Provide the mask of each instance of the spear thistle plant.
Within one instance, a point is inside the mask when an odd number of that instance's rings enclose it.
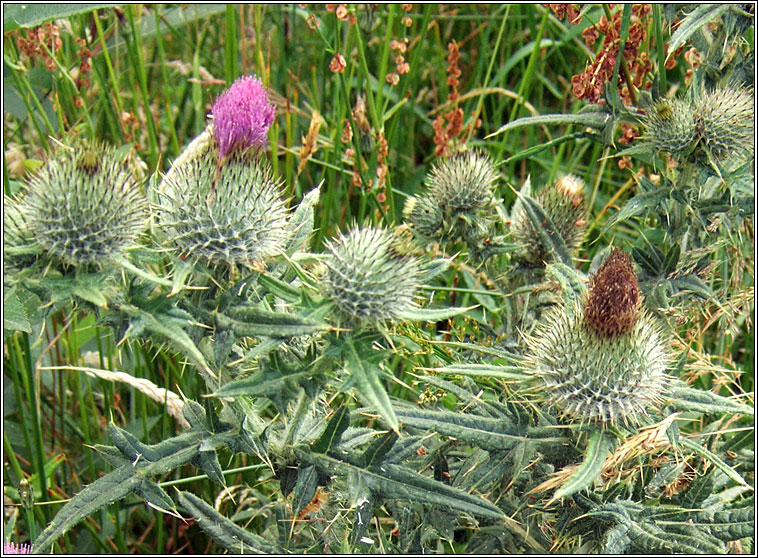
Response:
[[[619,423],[633,427],[642,423],[650,408],[654,408],[661,402],[669,379],[666,374],[670,358],[661,330],[652,316],[640,308],[639,290],[629,255],[616,248],[593,277],[584,303],[574,303],[555,309],[535,335],[527,340],[530,351],[528,368],[532,370],[547,395],[547,404],[557,407],[568,421],[595,424],[602,427]]]
[[[267,132],[274,119],[275,111],[260,80],[254,76],[238,78],[229,89],[219,96],[213,106],[212,121],[203,133],[192,141],[174,163],[159,187],[161,202],[159,221],[166,234],[168,243],[182,255],[214,265],[256,265],[282,251],[287,237],[287,212],[280,181],[275,178],[267,162],[259,152],[267,140]]]

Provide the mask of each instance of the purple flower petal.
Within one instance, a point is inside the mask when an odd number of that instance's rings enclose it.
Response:
[[[249,147],[266,145],[267,133],[275,117],[275,108],[268,100],[268,95],[260,79],[254,76],[244,76],[235,81],[230,88],[217,98],[212,109],[214,132],[219,148],[221,158],[233,150],[239,148],[245,149]]]
[[[32,546],[28,544],[18,544],[11,542],[5,542],[3,548],[3,554],[31,554],[32,550]]]

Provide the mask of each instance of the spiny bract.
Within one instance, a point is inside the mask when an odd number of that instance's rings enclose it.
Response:
[[[324,287],[327,295],[347,318],[357,321],[379,323],[399,317],[402,313],[415,307],[414,297],[419,286],[422,271],[418,258],[403,251],[402,241],[393,231],[382,228],[369,227],[356,229],[326,243],[330,256],[324,261],[327,269],[324,279]]]
[[[266,162],[254,152],[234,152],[226,157],[219,166],[218,144],[206,137],[203,142],[190,144],[194,148],[191,156],[181,157],[181,164],[175,164],[165,177],[159,188],[160,204],[159,223],[166,235],[166,241],[183,255],[215,264],[249,264],[258,263],[281,252],[288,234],[286,227],[288,215],[282,196],[281,185],[274,177]]]
[[[440,206],[435,199],[427,195],[418,197],[412,196],[406,200],[403,212],[405,218],[413,229],[425,237],[430,238],[436,238],[442,234],[443,220],[443,214]]]
[[[703,147],[716,161],[722,161],[733,156],[742,157],[752,157],[754,153],[754,98],[752,92],[745,89],[729,87],[718,88],[703,95],[695,104],[695,121],[699,137]]]
[[[555,406],[571,421],[603,425],[621,423],[630,426],[639,425],[649,409],[659,404],[670,380],[666,373],[670,358],[664,339],[655,319],[639,307],[637,279],[632,270],[631,257],[617,249],[606,260],[593,278],[584,303],[574,302],[553,310],[534,336],[527,339],[530,354],[528,364],[542,384],[549,404]]]
[[[587,212],[587,202],[584,184],[581,179],[572,175],[566,175],[556,180],[553,184],[546,187],[536,194],[535,199],[540,205],[564,240],[569,252],[577,250],[583,238],[586,227]],[[536,265],[548,260],[548,254],[522,205],[516,204],[511,219],[511,232],[514,238],[522,247],[521,258]]]
[[[50,256],[70,265],[97,264],[119,254],[134,244],[147,223],[147,203],[133,174],[111,149],[104,146],[78,142],[72,146],[62,145],[30,181],[24,205],[27,209],[26,221],[36,244]]]
[[[4,262],[7,266],[15,268],[22,268],[33,263],[35,258],[33,254],[20,254],[14,253],[15,250],[32,251],[34,240],[25,217],[26,210],[23,204],[23,198],[19,199],[4,195],[3,210],[3,248]]]
[[[681,159],[691,154],[696,147],[698,141],[695,118],[691,104],[683,99],[661,99],[652,106],[644,119],[646,130],[644,137],[653,145],[656,150],[670,154],[676,159]]]
[[[453,213],[483,208],[493,202],[494,184],[497,179],[497,173],[488,155],[478,151],[465,151],[440,160],[433,168],[429,176],[429,193],[446,212]]]
[[[528,341],[530,349],[530,366],[541,382],[549,404],[555,406],[571,421],[585,423],[638,425],[647,414],[647,410],[659,403],[668,383],[667,368],[670,360],[662,335],[653,318],[643,310],[631,330],[626,334],[607,339],[600,338],[584,326],[581,305],[575,304],[552,312],[533,338]]]

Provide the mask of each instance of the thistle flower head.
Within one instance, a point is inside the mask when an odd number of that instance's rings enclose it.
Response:
[[[24,204],[27,212],[25,217],[28,229],[37,245],[50,256],[69,265],[97,264],[119,254],[134,244],[147,223],[147,205],[135,177],[109,147],[81,142],[71,146],[61,146],[29,182]]]
[[[662,333],[653,317],[638,308],[638,289],[628,256],[621,251],[614,251],[595,276],[585,303],[575,302],[550,312],[535,335],[526,340],[529,347],[529,366],[539,380],[550,405],[557,407],[569,421],[601,425],[621,423],[631,426],[640,424],[650,409],[660,403],[669,381],[666,371],[670,358]]]
[[[182,254],[214,264],[249,264],[262,261],[282,251],[287,235],[287,210],[283,201],[281,184],[273,176],[269,166],[253,153],[235,151],[219,164],[219,148],[214,140],[200,143],[190,156],[183,158],[181,164],[175,164],[165,177],[160,188],[160,202],[159,223],[166,235],[167,243]]]
[[[477,151],[466,151],[441,159],[434,167],[429,176],[429,190],[430,194],[444,210],[452,213],[477,209],[485,207],[492,202],[494,195],[494,185],[497,178],[497,174],[493,164],[487,154]]]
[[[566,243],[567,248],[571,251],[577,250],[583,238],[586,227],[587,209],[587,201],[584,183],[581,179],[572,175],[567,175],[557,179],[553,184],[545,187],[536,194],[535,199],[540,205]],[[534,264],[542,263],[548,259],[548,254],[543,245],[538,234],[522,205],[515,205],[511,220],[511,231],[515,240],[522,246],[521,258]]]
[[[429,238],[436,238],[441,234],[443,223],[443,212],[438,202],[430,196],[425,195],[420,197],[411,196],[406,200],[403,212],[404,217],[409,223],[413,229],[423,236]]]
[[[704,94],[696,103],[694,109],[696,129],[703,147],[715,160],[722,161],[734,156],[742,157],[746,156],[751,158],[754,154],[754,123],[755,119],[754,108],[754,99],[752,91],[743,88],[727,87],[722,87]]]
[[[587,328],[603,338],[612,338],[629,332],[635,325],[639,312],[639,289],[631,258],[628,253],[616,248],[607,258],[592,278],[584,310],[584,323]]]
[[[355,229],[327,243],[327,249],[330,254],[325,263],[327,269],[324,279],[325,293],[335,304],[342,314],[351,321],[380,323],[398,317],[405,311],[415,307],[414,298],[421,280],[422,270],[418,259],[404,251],[403,242],[392,230],[374,227]]]
[[[212,109],[213,127],[219,150],[219,156],[223,158],[233,151],[239,149],[244,150],[250,147],[259,147],[265,145],[269,128],[273,122],[275,115],[275,107],[269,103],[268,95],[259,78],[252,76],[246,76],[238,79],[222,94],[216,100]]]
[[[691,154],[695,148],[698,140],[694,113],[690,103],[681,99],[661,99],[652,106],[645,118],[646,131],[644,137],[653,145],[656,150],[668,153],[677,159],[681,159]]]

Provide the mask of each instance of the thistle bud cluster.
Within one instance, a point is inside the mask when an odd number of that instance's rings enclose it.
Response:
[[[567,175],[557,179],[554,183],[543,188],[534,197],[563,239],[570,252],[574,252],[579,248],[585,232],[588,213],[585,187],[582,180],[572,175]],[[548,260],[549,256],[534,226],[522,204],[518,202],[514,206],[511,217],[511,233],[514,239],[522,248],[520,254],[521,259],[535,265],[539,265]]]
[[[571,303],[554,311],[528,342],[530,350],[529,365],[547,395],[547,403],[555,407],[570,421],[604,426],[621,423],[628,426],[636,426],[642,422],[650,409],[659,404],[668,385],[667,369],[670,358],[660,329],[653,317],[641,308],[637,281],[629,255],[616,248],[592,278],[588,292],[583,302]]]
[[[721,164],[732,158],[740,159],[752,157],[754,153],[754,99],[752,90],[729,86],[717,88],[707,92],[692,100],[676,99],[661,99],[652,106],[645,118],[646,140],[657,150],[669,154],[680,162],[706,156],[716,163]]]
[[[409,253],[403,239],[391,230],[378,227],[357,228],[330,241],[326,245],[329,255],[325,262],[327,270],[323,278],[325,294],[336,306],[346,321],[358,324],[362,323],[377,324],[400,317],[403,313],[415,307],[414,299],[421,282],[422,268],[417,257]]]
[[[148,217],[147,203],[133,174],[113,150],[102,145],[78,142],[72,145],[62,145],[31,179],[23,199],[4,221],[18,242],[32,241],[50,259],[72,266],[96,265],[118,256],[136,243],[138,237],[146,226]]]
[[[495,219],[493,209],[496,203],[495,196],[495,185],[498,176],[490,157],[481,151],[464,151],[438,161],[427,176],[427,187],[425,193],[417,197],[412,195],[406,202],[403,213],[411,228],[423,238],[440,241],[451,240],[462,240],[471,248],[475,248],[487,239]]]

